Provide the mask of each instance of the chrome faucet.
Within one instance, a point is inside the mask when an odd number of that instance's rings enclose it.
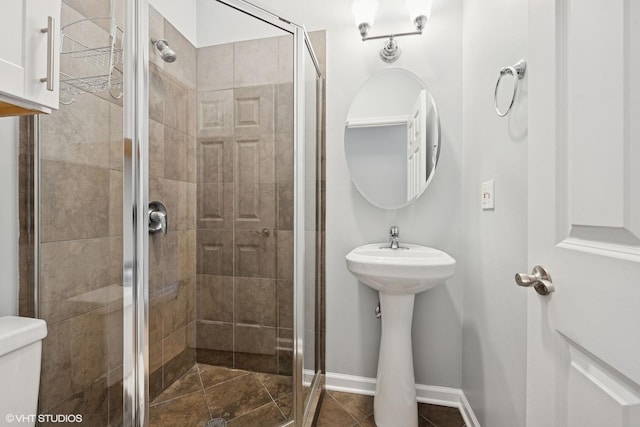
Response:
[[[390,248],[393,249],[399,249],[400,236],[399,227],[397,226],[391,226],[389,232]]]

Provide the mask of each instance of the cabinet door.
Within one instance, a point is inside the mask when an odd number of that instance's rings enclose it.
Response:
[[[24,27],[25,65],[25,92],[24,97],[30,101],[54,109],[58,109],[59,93],[60,34],[60,18],[61,4],[60,0],[25,0],[25,23]],[[41,31],[47,28],[50,16],[53,20],[53,29],[50,33]],[[40,81],[45,78],[53,79],[53,90],[49,90],[46,81]]]
[[[0,15],[0,38],[3,42],[0,45],[0,92],[22,98],[24,95],[24,82],[25,66],[23,56],[23,32],[22,27],[24,20],[25,9],[22,0],[2,0],[2,12]]]

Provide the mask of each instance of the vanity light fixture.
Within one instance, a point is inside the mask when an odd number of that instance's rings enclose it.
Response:
[[[362,37],[362,41],[381,39],[388,39],[381,48],[380,53],[380,57],[384,62],[391,63],[395,62],[401,54],[401,50],[398,43],[395,39],[403,36],[420,35],[430,17],[433,0],[405,0],[405,4],[410,16],[411,21],[415,25],[416,31],[376,36],[368,36],[369,32],[373,26],[376,12],[379,4],[378,0],[353,0],[351,8],[355,21],[355,23]]]

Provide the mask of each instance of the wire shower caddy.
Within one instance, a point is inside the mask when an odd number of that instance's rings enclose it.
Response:
[[[108,91],[111,97],[118,99],[122,98],[123,76],[123,41],[124,31],[118,26],[114,17],[112,7],[112,16],[106,17],[94,17],[81,19],[68,24],[61,28],[61,62],[68,58],[71,62],[71,68],[79,68],[78,73],[74,75],[60,71],[61,104],[68,105],[74,101],[71,96],[86,93],[95,93]],[[69,34],[77,25],[86,22],[91,22],[97,25],[96,21],[107,21],[109,27],[108,36],[108,42],[94,47],[88,41],[80,41],[78,36],[73,36]],[[81,64],[72,64],[77,61]]]

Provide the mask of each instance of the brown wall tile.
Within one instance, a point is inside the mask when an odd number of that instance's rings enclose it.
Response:
[[[108,325],[106,316],[108,312],[105,308],[70,319],[70,342],[71,380],[76,390],[82,390],[104,375],[108,372],[108,340],[107,331]]]
[[[108,387],[106,380],[103,378],[88,386],[80,392],[74,394],[63,402],[47,411],[47,413],[54,414],[76,414],[82,417],[82,425],[101,426],[108,425],[109,410]],[[40,424],[43,427],[55,427],[61,424],[54,422],[51,423],[45,422]]]
[[[294,260],[293,241],[293,231],[279,231],[276,232],[277,238],[277,278],[282,279],[293,280],[293,264]]]
[[[236,324],[234,327],[234,352],[251,353],[269,355],[276,355],[276,328],[254,325]]]
[[[275,83],[278,78],[278,57],[276,53],[278,50],[278,38],[268,38],[239,42],[234,44],[234,83],[235,87],[252,86]],[[260,64],[259,68],[255,64]]]
[[[264,228],[271,229],[275,228],[276,222],[276,186],[273,182],[264,184],[249,181],[245,182],[240,182],[235,184],[234,227],[239,230],[260,230]]]
[[[160,235],[164,246],[163,250],[164,272],[162,287],[164,289],[170,286],[174,287],[180,284],[181,279],[179,265],[179,232],[175,231]]]
[[[105,237],[109,235],[109,207],[110,177],[109,170],[88,166],[43,160],[41,164],[41,239],[45,242],[60,240],[100,237]]]
[[[234,89],[234,134],[237,136],[273,134],[275,129],[275,93],[273,85],[266,85],[262,86],[254,86]]]
[[[224,276],[198,275],[197,280],[196,300],[197,308],[197,318],[201,320],[206,320],[232,323],[233,319],[233,292],[234,280],[232,276]]]
[[[277,303],[277,326],[280,328],[293,328],[293,280],[283,280],[279,279],[276,281]]]
[[[76,96],[76,101],[56,111],[55,115],[41,115],[40,120],[41,140],[47,142],[41,145],[41,152],[42,158],[53,160],[89,165],[106,168],[110,168],[110,103],[92,95]]]
[[[111,170],[110,173],[109,208],[109,236],[123,236],[123,177],[122,172],[115,170]]]
[[[174,27],[165,18],[164,31],[164,36],[172,48],[178,55],[178,59],[172,63],[165,63],[164,68],[165,71],[187,87],[195,89],[196,85],[196,48]]]
[[[180,232],[179,237],[179,273],[184,284],[188,281],[195,283],[196,269],[196,231],[192,229]]]
[[[187,181],[187,172],[188,138],[187,134],[165,125],[164,132],[164,174],[165,178],[174,180]]]
[[[276,133],[293,133],[294,129],[294,100],[293,83],[286,83],[277,85],[276,112]]]
[[[276,154],[277,158],[276,162],[277,168],[277,182],[286,182],[294,180],[294,142],[292,133],[278,133],[275,138],[276,140]]]
[[[123,108],[117,104],[110,103],[109,116],[110,121],[109,128],[110,150],[110,168],[116,170],[121,170],[123,162],[123,153],[124,149],[123,144]]]
[[[160,123],[164,123],[165,85],[160,69],[156,65],[150,64],[149,85],[149,118]]]
[[[39,412],[44,412],[48,410],[53,406],[63,401],[75,391],[72,385],[71,374],[71,349],[69,345],[71,333],[70,325],[69,321],[55,323],[49,323],[47,326],[48,332],[47,337],[43,340],[42,351],[43,356],[42,360],[40,384]]]
[[[151,119],[149,122],[149,175],[156,177],[164,177],[164,128],[163,124]]]
[[[169,231],[186,230],[187,212],[187,205],[186,182],[165,179],[163,184],[164,192],[163,202],[167,210],[168,224]]]
[[[234,275],[237,277],[252,277],[275,278],[276,270],[276,239],[273,232],[266,236],[261,233],[253,231],[236,231],[234,234],[235,238],[234,245],[235,249],[234,254]]]
[[[276,327],[276,284],[274,279],[236,277],[235,280],[233,304],[234,302],[234,322],[253,325],[269,326]]]
[[[219,230],[198,230],[197,239],[198,256],[197,263],[197,274],[220,275],[233,276],[233,258],[234,254],[233,241],[233,231]]]
[[[166,261],[164,255],[164,251],[166,240],[164,235],[160,233],[157,233],[149,236],[149,286],[150,300],[161,294],[165,283],[164,278],[165,277]]]
[[[199,48],[197,54],[197,91],[206,91],[224,89],[229,89],[234,87],[233,80],[233,55],[234,47],[232,43]]]
[[[41,245],[40,316],[51,324],[93,310],[107,304],[107,287],[111,285],[110,263],[108,262],[111,251],[111,242],[109,238],[97,239],[75,240],[45,243]]]
[[[294,222],[294,181],[284,181],[278,183],[278,207],[277,211],[278,215],[277,230],[293,230]]]
[[[200,138],[198,141],[198,151],[197,155],[198,171],[198,183],[233,183],[233,166],[234,145],[232,137],[212,137],[210,138]]]
[[[275,280],[258,278],[236,277],[234,289],[234,319],[235,323],[241,323],[251,325],[272,326],[276,327],[276,285]]]
[[[165,79],[164,82],[165,100],[164,105],[164,124],[186,134],[189,131],[188,126],[189,120],[188,115],[190,111],[189,104],[189,90],[182,85],[169,79]]]
[[[234,354],[234,368],[255,372],[270,373],[277,373],[277,355],[268,355],[253,353],[244,353],[236,351]]]
[[[184,329],[187,323],[187,307],[188,297],[186,284],[177,284],[173,287],[167,288],[168,293],[163,296],[162,310],[163,318],[163,336],[166,338],[180,329]],[[172,357],[167,358],[165,353],[165,361],[171,359]],[[183,335],[187,333],[184,331]],[[166,347],[164,351],[166,352]]]
[[[294,69],[293,56],[294,58],[294,50],[293,35],[286,35],[277,38],[278,42],[278,83],[283,83],[292,82],[294,77],[293,73]]]
[[[163,303],[164,301],[162,297],[157,297],[153,298],[150,298],[149,311],[149,341],[151,345],[158,343],[162,340],[164,336],[163,329]]]
[[[122,286],[123,282],[123,237],[114,237],[109,239],[110,241],[110,284],[115,285]]]
[[[215,90],[217,91],[198,92],[197,99],[197,138],[203,138],[233,136],[234,130],[234,99],[233,90]]]
[[[233,350],[233,324],[229,323],[217,322],[198,320],[196,327],[197,347],[200,349],[229,351]]]
[[[198,183],[197,210],[198,208],[197,225],[197,229],[220,229],[233,230],[233,184],[215,183]]]
[[[187,348],[187,344],[186,325],[185,326],[177,330],[173,333],[163,340],[163,363],[165,364],[183,352]]]

